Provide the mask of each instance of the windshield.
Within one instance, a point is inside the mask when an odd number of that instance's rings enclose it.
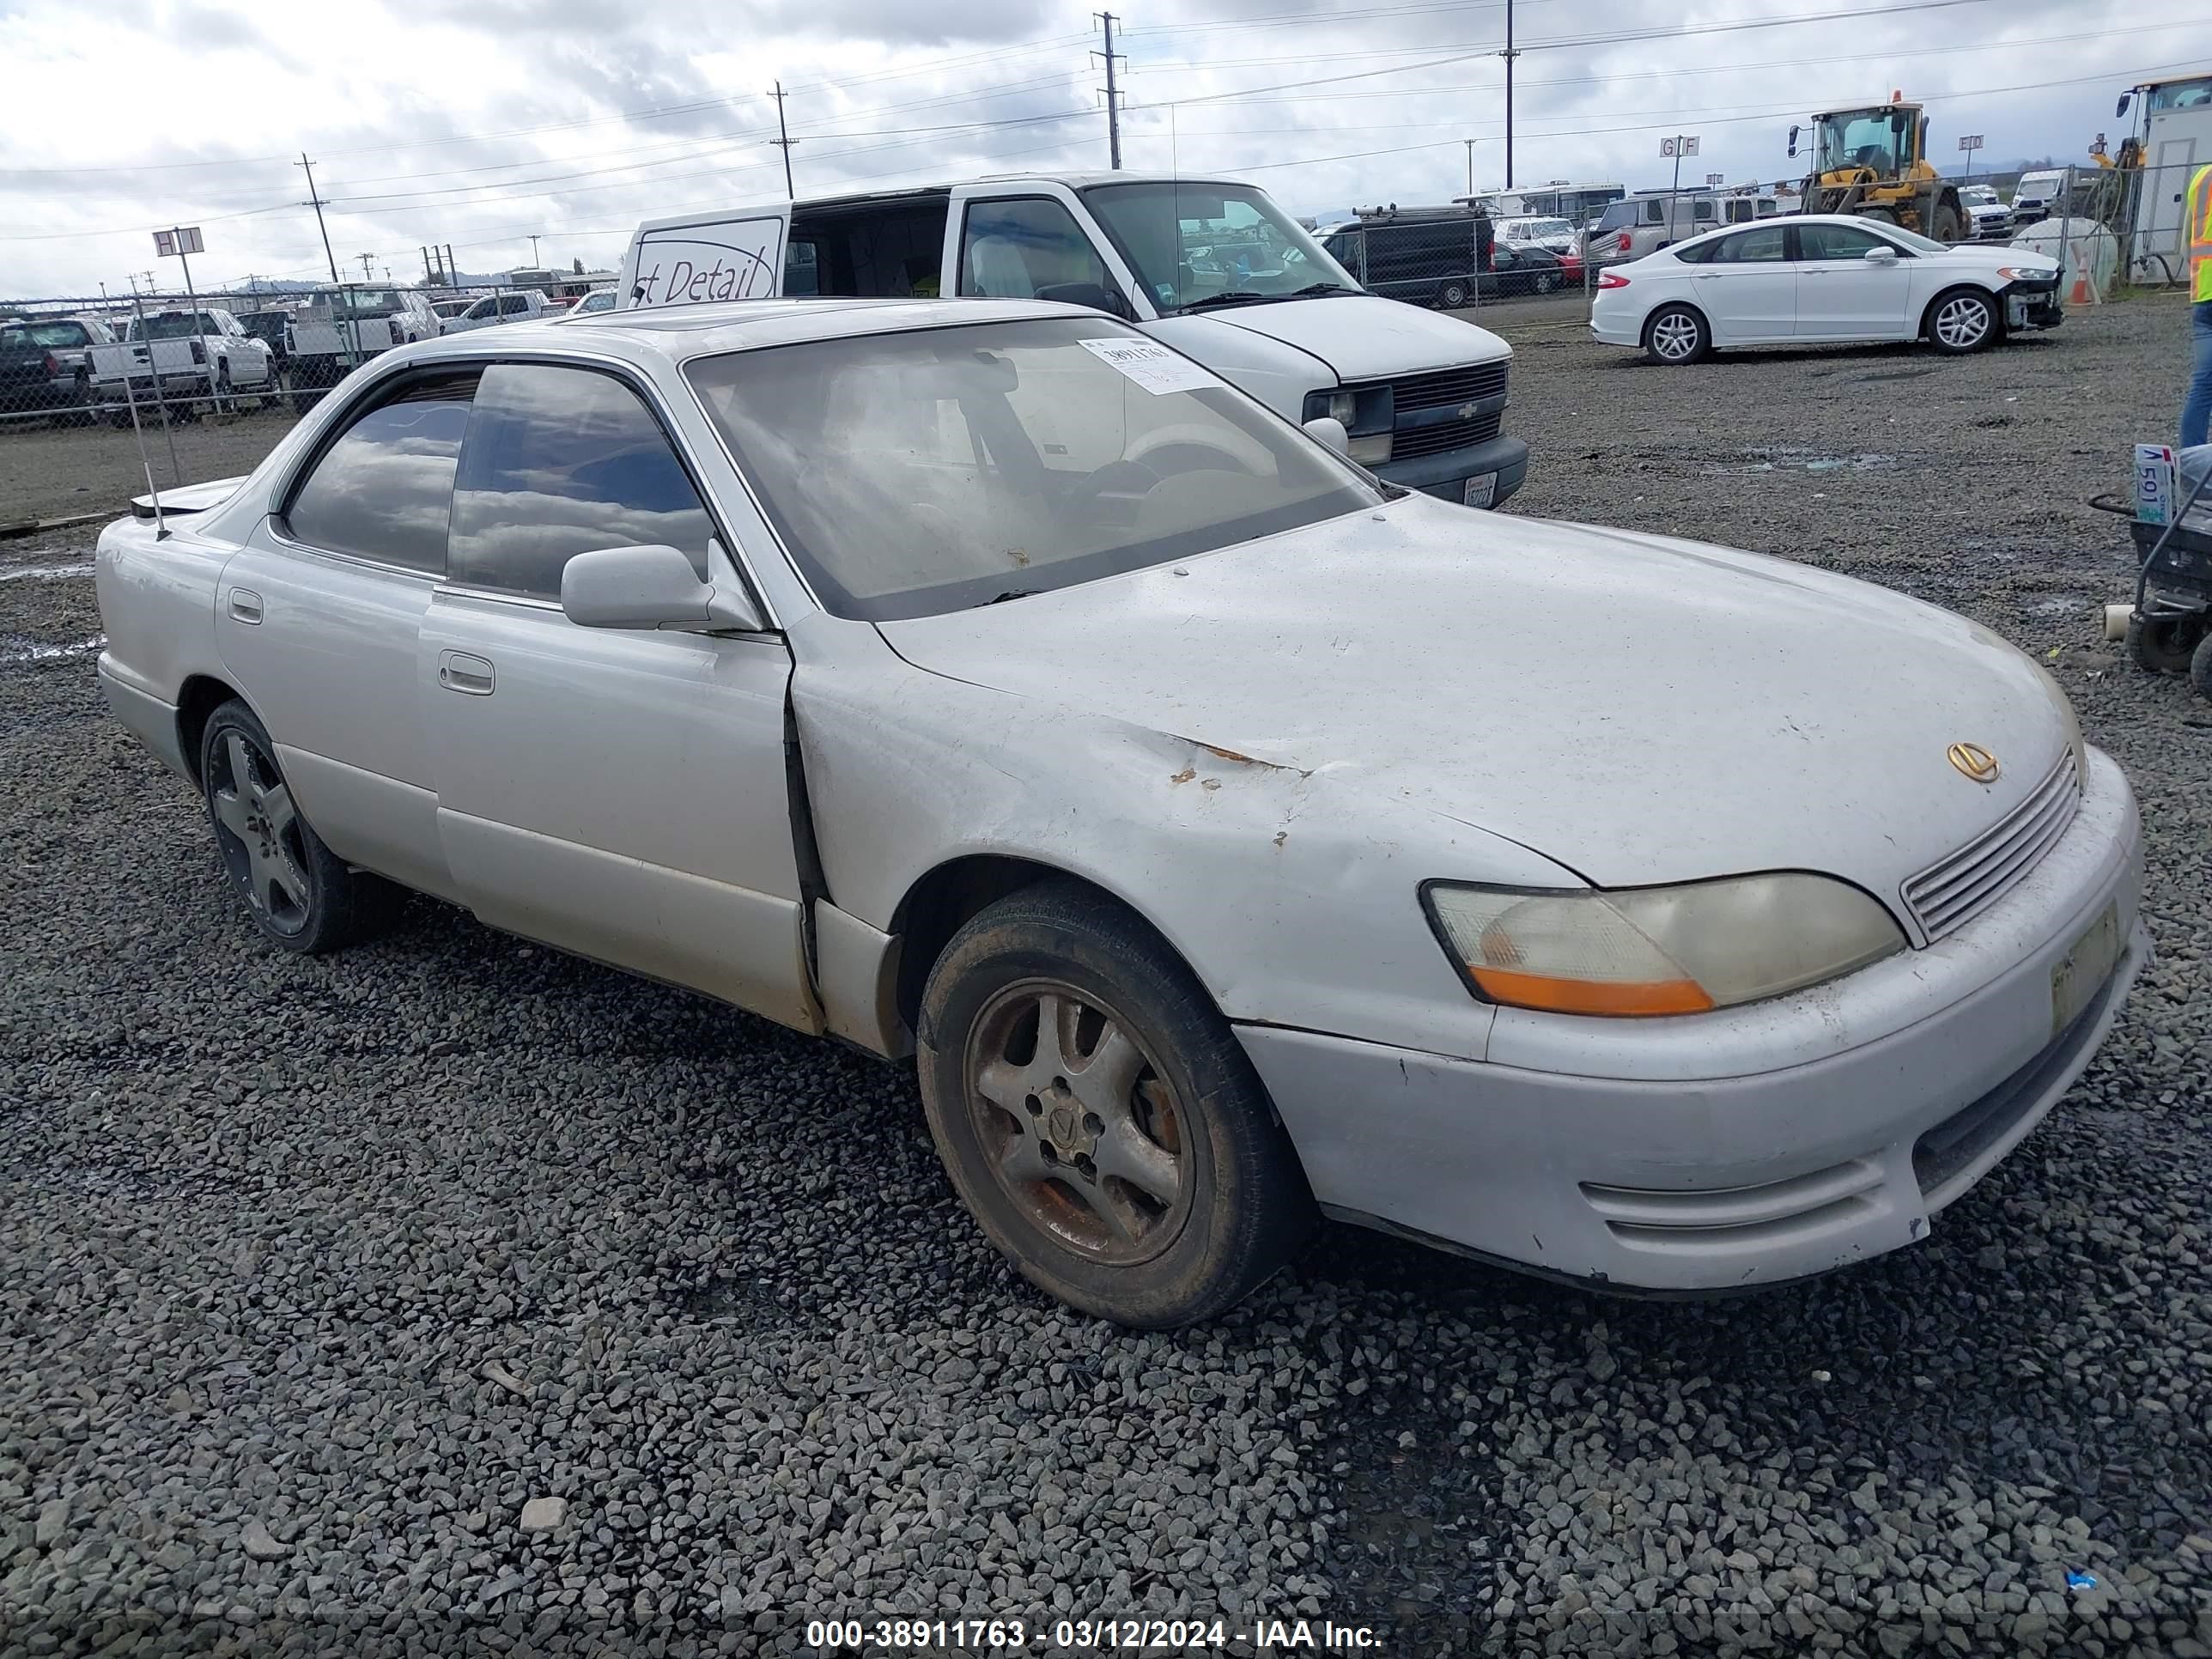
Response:
[[[212,319],[203,313],[197,318],[191,313],[167,313],[144,319],[142,331],[139,319],[133,319],[127,337],[133,340],[161,340],[187,338],[218,332]]]
[[[879,622],[961,610],[1183,558],[1374,506],[1382,498],[1355,471],[1200,366],[1105,319],[1068,318],[848,337],[696,359],[684,371],[785,544],[825,605],[838,616]]]
[[[1359,291],[1356,281],[1259,188],[1238,185],[1160,181],[1094,186],[1084,191],[1086,204],[1162,312],[1182,310],[1228,295],[1263,299],[1288,298],[1318,286]]]
[[[1911,248],[1925,252],[1944,253],[1952,251],[1949,246],[1898,226],[1884,223],[1880,228],[1881,234]]]
[[[1994,187],[1984,185],[1969,185],[1962,188],[1960,192],[1962,202],[1970,206],[1978,206],[1996,204],[2000,199]]]
[[[40,323],[11,323],[0,327],[0,344],[18,346],[31,345],[40,349],[77,346],[86,343],[89,334],[84,325],[73,321]]]
[[[1522,222],[1518,227],[1518,235],[1526,240],[1545,240],[1572,235],[1572,228],[1565,218],[1539,218]]]
[[[1885,174],[1897,171],[1896,135],[1889,109],[1883,108],[1827,117],[1821,125],[1819,163],[1822,173],[1846,167],[1867,167]]]

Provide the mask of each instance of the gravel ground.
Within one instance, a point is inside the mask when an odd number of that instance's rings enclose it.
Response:
[[[148,490],[148,466],[160,489],[250,471],[296,419],[289,409],[273,407],[180,422],[166,432],[156,423],[144,430],[143,459],[139,434],[105,424],[58,427],[43,421],[0,422],[0,524],[126,510],[130,499]]]
[[[419,900],[378,944],[315,962],[263,949],[223,892],[197,805],[101,715],[88,655],[98,626],[82,532],[0,546],[0,1659],[55,1652],[795,1651],[809,1615],[1185,1613],[1372,1625],[1389,1654],[2212,1655],[2212,1235],[2206,1215],[2212,1024],[2212,708],[2117,661],[2092,620],[2128,569],[2118,524],[2075,504],[2124,480],[2127,444],[2167,429],[2181,382],[2186,313],[2169,300],[2077,315],[2054,337],[1955,362],[1894,349],[1772,354],[1658,371],[1533,319],[1521,325],[1514,422],[1538,457],[1516,510],[1699,534],[1867,575],[1968,611],[2045,658],[2141,792],[2151,848],[2147,913],[2160,952],[2094,1068],[2043,1128],[1910,1251],[1749,1301],[1637,1304],[1550,1287],[1345,1229],[1218,1327],[1136,1338],[1048,1306],[983,1248],[937,1171],[909,1074],[498,935]]]

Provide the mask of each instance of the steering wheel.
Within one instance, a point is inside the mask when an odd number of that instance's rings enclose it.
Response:
[[[1148,495],[1163,479],[1163,475],[1146,464],[1121,458],[1097,468],[1073,484],[1066,504],[1085,511],[1098,507],[1109,495],[1118,496],[1133,503]]]

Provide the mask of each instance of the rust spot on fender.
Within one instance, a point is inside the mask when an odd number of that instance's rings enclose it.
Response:
[[[1196,775],[1194,766],[1186,765],[1182,770],[1171,775],[1169,781],[1171,785],[1179,785],[1189,781]]]

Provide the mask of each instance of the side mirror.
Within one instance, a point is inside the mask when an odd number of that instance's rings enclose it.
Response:
[[[757,608],[735,581],[702,582],[685,553],[665,544],[605,548],[574,555],[563,567],[561,586],[561,605],[570,620],[580,626],[635,629],[755,632],[765,626]]]
[[[2119,118],[2126,114],[2130,106],[2132,99],[2132,92],[2122,94],[2117,103],[2115,109],[2115,119]]]
[[[1800,125],[1793,125],[1789,131],[1788,145],[1788,155],[1793,158],[1797,154],[1800,130]]]
[[[1115,292],[1098,283],[1079,282],[1042,286],[1036,289],[1034,297],[1038,300],[1080,306],[1103,312],[1124,320],[1134,321],[1133,309]]]
[[[1898,252],[1893,246],[1884,244],[1869,249],[1863,257],[1868,263],[1883,265],[1895,264],[1899,259]]]
[[[1341,457],[1349,459],[1349,441],[1347,430],[1342,422],[1332,416],[1324,416],[1304,421],[1303,429],[1316,441]]]

